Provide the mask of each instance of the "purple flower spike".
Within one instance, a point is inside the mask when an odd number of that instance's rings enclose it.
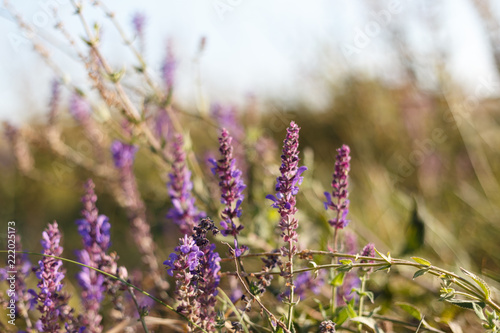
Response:
[[[302,183],[303,178],[301,175],[308,168],[304,166],[298,168],[299,158],[299,153],[298,149],[299,143],[299,132],[300,128],[293,120],[287,130],[287,134],[285,139],[281,158],[282,162],[280,169],[281,175],[277,178],[276,191],[276,195],[269,195],[265,197],[274,202],[272,207],[277,208],[281,216],[279,224],[284,241],[290,245],[288,249],[282,248],[282,253],[287,253],[291,256],[296,253],[297,249],[296,244],[298,238],[296,230],[298,226],[298,221],[294,216],[297,211],[295,197],[299,190],[298,186]]]
[[[193,228],[198,222],[202,218],[206,216],[205,212],[199,212],[195,205],[195,199],[192,195],[191,192],[193,185],[190,179],[191,174],[186,165],[186,157],[183,148],[183,137],[178,133],[175,137],[173,155],[174,159],[171,173],[169,175],[170,180],[167,184],[168,192],[170,196],[173,206],[166,215],[166,217],[178,225],[182,233],[190,235],[194,232]]]
[[[80,124],[84,124],[88,122],[91,112],[91,107],[87,100],[78,93],[72,93],[70,100],[69,110],[71,114]]]
[[[177,67],[177,61],[174,54],[173,49],[173,43],[170,39],[167,43],[167,53],[162,66],[161,71],[164,82],[168,92],[173,88],[175,76],[175,71]]]
[[[186,235],[180,240],[180,244],[164,263],[167,267],[167,274],[175,277],[176,285],[176,293],[178,302],[177,311],[189,318],[190,320],[208,331],[213,331],[215,323],[216,314],[214,308],[216,301],[217,290],[220,280],[219,272],[220,270],[220,256],[215,250],[215,245],[210,243],[206,237],[209,230],[215,235],[218,231],[210,218],[204,218],[200,222],[194,229],[194,235],[190,236]]]
[[[138,149],[136,146],[126,144],[115,139],[111,146],[111,150],[114,162],[117,168],[122,168],[131,167],[134,161],[135,155]]]
[[[243,191],[246,187],[241,177],[242,173],[236,166],[236,161],[233,155],[232,138],[226,129],[222,129],[222,132],[219,138],[219,151],[222,157],[217,161],[213,159],[209,161],[215,166],[211,169],[214,175],[218,176],[220,181],[219,186],[221,190],[221,202],[225,207],[221,214],[221,225],[223,229],[221,232],[224,236],[232,235],[236,237],[244,227],[236,224],[234,220],[240,217],[242,213],[241,204],[244,199]]]
[[[41,290],[38,294],[32,290],[29,292],[35,297],[38,304],[37,309],[41,312],[40,323],[44,332],[57,332],[60,328],[59,319],[61,315],[61,296],[60,292],[63,286],[62,281],[64,277],[64,273],[62,269],[62,261],[51,257],[44,257],[39,262],[39,268],[36,272],[36,275],[40,280],[37,287]],[[41,242],[44,249],[43,254],[45,255],[60,256],[63,250],[60,244],[61,239],[61,235],[59,231],[57,221],[52,224],[49,224],[47,229],[42,234],[43,238]]]
[[[109,219],[104,215],[99,215],[96,205],[97,197],[94,191],[95,184],[89,179],[86,184],[86,193],[82,199],[84,207],[82,211],[83,219],[77,220],[78,230],[82,238],[84,248],[77,255],[80,262],[89,266],[97,268],[111,273],[116,274],[117,268],[115,259],[106,253],[110,245],[110,226]],[[82,305],[85,310],[80,317],[81,322],[89,332],[96,333],[102,332],[102,327],[101,322],[102,318],[99,312],[106,288],[106,281],[103,275],[84,266],[77,276],[77,278],[82,289]]]
[[[146,16],[144,13],[140,12],[137,12],[133,15],[132,20],[132,24],[135,32],[137,36],[143,36],[144,33],[144,29],[146,21]]]
[[[347,145],[343,145],[341,148],[337,149],[338,154],[337,155],[335,165],[335,170],[333,176],[332,186],[333,188],[332,193],[325,192],[326,202],[324,201],[325,209],[331,208],[336,213],[336,218],[329,220],[330,225],[338,229],[344,229],[348,224],[347,216],[349,207],[348,192],[348,174],[350,170],[350,150]]]

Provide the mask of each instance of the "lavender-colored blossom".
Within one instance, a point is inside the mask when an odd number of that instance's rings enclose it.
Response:
[[[361,256],[368,257],[375,257],[375,247],[373,243],[369,243],[362,249],[361,254]],[[372,260],[366,260],[364,259],[359,262],[361,263],[374,263],[374,261]],[[373,271],[373,267],[371,267],[367,269],[363,268],[362,270],[369,273]]]
[[[15,299],[15,308],[16,316],[21,316],[25,321],[26,325],[26,329],[28,332],[32,332],[32,324],[27,311],[27,305],[31,298],[31,295],[28,291],[26,284],[26,280],[32,270],[32,265],[28,258],[28,255],[22,253],[21,238],[19,234],[16,234],[15,239],[15,246],[16,258],[13,269],[10,265],[12,260],[7,260],[7,266],[4,268],[0,268],[0,281],[7,281],[10,283],[14,282],[14,286],[15,293],[13,293],[11,299]],[[12,279],[12,275],[7,272],[12,271],[17,272],[14,279]]]
[[[357,274],[353,270],[345,274],[343,284],[338,288],[337,299],[337,304],[341,306],[345,305],[346,301],[351,301],[354,297],[357,301],[359,298],[358,294],[351,292],[355,289],[361,287],[361,281]]]
[[[346,145],[342,145],[342,147],[337,150],[338,153],[336,158],[335,167],[332,184],[333,189],[331,195],[329,192],[325,192],[326,202],[324,201],[325,209],[331,208],[336,214],[336,218],[329,220],[330,225],[338,229],[342,229],[346,227],[350,221],[346,219],[349,207],[348,192],[348,175],[350,168],[350,148]]]
[[[86,184],[86,193],[82,199],[84,208],[82,212],[83,219],[77,220],[78,230],[82,237],[84,249],[78,252],[78,260],[86,265],[110,272],[116,274],[116,261],[106,253],[110,245],[110,224],[106,215],[99,215],[96,205],[97,197],[94,191],[95,184],[89,179]],[[82,304],[85,310],[82,314],[80,320],[89,332],[102,332],[102,325],[100,325],[102,318],[99,314],[100,306],[106,290],[105,279],[103,275],[87,267],[83,267],[77,278],[82,289]]]
[[[132,19],[132,23],[134,30],[135,34],[139,36],[143,36],[144,32],[144,29],[146,21],[146,15],[141,12],[137,12],[133,15]]]
[[[132,145],[126,144],[120,141],[116,140],[111,144],[111,150],[114,163],[117,168],[124,168],[131,167],[134,161],[135,155],[139,147]]]
[[[208,232],[217,233],[217,229],[209,218],[204,218],[200,222],[194,229],[195,233],[191,236],[186,235],[180,240],[180,244],[164,263],[167,267],[168,274],[175,277],[176,283],[176,295],[179,302],[176,310],[183,314],[195,323],[208,331],[212,331],[214,327],[216,315],[214,308],[216,300],[217,290],[220,280],[219,272],[220,270],[220,256],[215,250],[215,245],[210,243],[206,237]]]
[[[182,233],[191,235],[194,231],[193,229],[200,219],[207,215],[203,212],[199,212],[195,205],[195,199],[192,195],[191,192],[193,185],[190,179],[191,173],[187,168],[185,152],[183,150],[183,137],[178,133],[175,137],[174,146],[172,171],[169,175],[170,180],[167,184],[168,192],[172,202],[173,206],[166,215],[166,217],[178,225]]]
[[[323,285],[324,285],[325,281],[322,271],[319,272],[318,276],[314,276],[311,271],[307,271],[297,275],[294,281],[295,288],[294,293],[302,299],[305,299],[308,292],[311,292],[315,294],[319,294]],[[289,288],[284,294],[287,297],[290,293]]]
[[[298,149],[299,143],[299,128],[293,120],[287,130],[287,134],[285,139],[281,158],[282,162],[280,169],[281,174],[277,179],[276,189],[277,195],[267,195],[266,197],[274,202],[272,207],[277,208],[281,218],[280,219],[279,226],[282,232],[281,234],[285,242],[290,244],[288,249],[282,248],[282,253],[287,253],[291,256],[298,250],[295,244],[297,241],[297,235],[296,230],[298,226],[298,221],[294,216],[297,211],[295,198],[299,189],[298,185],[302,183],[303,177],[300,175],[308,168],[304,166],[299,167],[299,153]]]
[[[131,224],[131,231],[133,239],[141,254],[142,260],[148,267],[157,288],[163,290],[168,287],[165,280],[161,276],[159,266],[156,259],[155,250],[156,247],[151,233],[150,226],[147,221],[146,216],[146,208],[139,191],[133,170],[133,164],[137,147],[132,145],[126,144],[116,140],[111,144],[111,151],[115,165],[118,169],[122,191],[122,200]]]
[[[225,236],[232,235],[236,237],[244,227],[241,225],[235,225],[235,219],[240,217],[242,213],[241,204],[244,199],[243,191],[246,187],[241,177],[242,173],[236,166],[236,160],[233,156],[232,138],[226,129],[222,129],[221,135],[219,138],[219,150],[221,157],[219,160],[212,159],[208,160],[213,164],[212,172],[220,179],[219,186],[221,190],[221,202],[225,207],[221,214],[222,219],[221,224],[223,230],[220,232]]]
[[[175,71],[177,67],[177,61],[174,54],[173,49],[173,44],[171,39],[167,43],[167,51],[162,65],[161,70],[162,77],[168,92],[170,92],[173,87],[174,83],[175,75]]]
[[[91,113],[91,107],[87,100],[78,93],[75,92],[71,95],[69,107],[69,110],[71,114],[79,123],[84,124],[89,120]]]
[[[43,332],[57,332],[60,328],[59,320],[61,313],[61,300],[60,296],[63,285],[62,281],[65,276],[62,267],[62,261],[51,257],[44,256],[39,262],[39,268],[36,272],[36,275],[39,280],[38,287],[41,291],[37,294],[34,290],[29,291],[35,297],[38,304],[37,308],[41,314],[40,320]],[[41,242],[44,249],[43,254],[45,255],[60,256],[63,250],[60,244],[61,240],[61,235],[59,231],[57,221],[52,224],[49,224],[47,229],[42,234],[43,238]]]

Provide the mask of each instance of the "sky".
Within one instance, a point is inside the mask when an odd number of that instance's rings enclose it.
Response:
[[[134,13],[139,11],[147,16],[145,57],[153,75],[159,78],[159,71],[168,39],[172,40],[179,67],[176,76],[176,96],[187,105],[196,104],[199,72],[205,97],[210,102],[242,104],[249,95],[287,101],[299,100],[320,106],[327,88],[324,83],[353,71],[375,76],[382,75],[387,81],[396,80],[394,66],[396,54],[388,41],[391,32],[402,28],[417,55],[431,54],[438,47],[446,48],[451,55],[447,64],[456,79],[471,91],[484,79],[496,80],[483,28],[469,0],[362,1],[358,0],[315,1],[281,0],[141,0],[104,1],[116,14],[117,18],[128,34],[132,34],[131,19]],[[33,51],[30,44],[4,7],[0,8],[0,119],[18,123],[33,115],[45,112],[50,96],[50,82],[54,74]],[[79,86],[88,87],[86,77],[73,51],[53,27],[55,22],[49,5],[54,5],[67,28],[78,40],[83,32],[69,0],[17,0],[11,2],[28,23],[36,27],[35,37],[42,39],[56,62],[64,69],[66,78]],[[90,0],[84,10],[89,21],[102,23],[102,49],[115,68],[127,68],[126,76],[133,76],[131,68],[136,62],[102,12],[90,5]],[[203,36],[207,40],[205,49],[197,64],[199,43]],[[437,22],[440,28],[432,29],[422,23],[422,18]],[[429,74],[429,83],[434,78]]]

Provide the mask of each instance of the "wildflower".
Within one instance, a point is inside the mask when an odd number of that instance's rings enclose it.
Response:
[[[369,243],[362,249],[361,254],[361,256],[368,257],[375,257],[375,247],[373,243]],[[371,268],[362,268],[361,270],[365,272],[369,273],[373,271],[373,267],[369,267]],[[372,260],[366,260],[364,259],[359,262],[361,263],[374,263],[374,261]]]
[[[89,179],[86,184],[86,193],[82,199],[84,207],[82,212],[83,219],[77,220],[78,230],[82,237],[84,249],[78,252],[78,260],[84,264],[103,270],[113,274],[117,272],[116,258],[110,256],[106,253],[110,245],[110,226],[109,219],[104,215],[99,215],[96,205],[97,197],[94,191],[95,184]],[[99,314],[100,306],[107,288],[105,276],[87,267],[83,267],[77,278],[82,288],[82,302],[85,310],[82,314],[80,320],[89,332],[102,332],[102,327],[100,324],[102,318]]]
[[[60,327],[59,320],[65,322],[69,328],[72,324],[73,320],[72,315],[72,310],[68,309],[66,302],[68,297],[62,293],[63,281],[65,274],[62,268],[62,261],[51,257],[44,256],[39,262],[39,267],[35,274],[39,280],[38,287],[41,291],[37,293],[33,290],[28,291],[34,296],[33,302],[38,304],[37,308],[41,314],[39,325],[44,332],[54,332],[58,331]],[[59,231],[57,222],[54,221],[42,234],[43,238],[41,242],[44,249],[43,255],[60,256],[64,248],[60,245],[61,239],[61,235]]]
[[[88,123],[91,113],[91,107],[87,100],[78,93],[75,92],[71,95],[69,107],[69,110],[71,114],[80,124],[84,124]]]
[[[170,39],[167,43],[167,52],[161,69],[162,77],[168,92],[172,90],[174,84],[175,72],[177,66],[177,62],[173,52],[173,44]]]
[[[176,295],[179,302],[177,310],[195,323],[208,331],[212,331],[216,322],[216,314],[214,308],[216,300],[217,290],[220,280],[219,274],[220,268],[220,256],[215,250],[215,245],[210,243],[206,237],[208,232],[217,233],[217,229],[209,218],[204,218],[194,229],[194,235],[190,236],[186,235],[180,240],[180,244],[164,263],[167,267],[167,274],[175,277],[176,283]]]
[[[27,331],[31,332],[32,324],[27,311],[27,304],[31,297],[30,293],[29,293],[25,282],[32,270],[32,265],[28,258],[28,254],[22,254],[21,238],[19,234],[16,234],[15,239],[15,245],[16,259],[14,264],[14,268],[9,267],[12,260],[8,260],[6,268],[0,268],[0,281],[6,281],[9,276],[8,271],[17,271],[14,282],[15,286],[13,290],[17,291],[11,296],[15,301],[15,307],[16,315],[19,315],[26,321]]]
[[[338,289],[337,298],[337,305],[345,305],[346,301],[351,301],[354,297],[356,300],[359,298],[358,294],[351,292],[355,289],[361,287],[361,280],[354,271],[350,271],[345,275],[343,283]]]
[[[152,237],[149,225],[146,220],[146,208],[138,189],[133,169],[134,158],[137,151],[137,146],[126,144],[116,140],[111,144],[111,151],[115,165],[119,172],[120,184],[123,194],[123,204],[126,209],[128,217],[131,223],[131,230],[133,239],[142,255],[142,260],[148,267],[156,286],[162,290],[167,288],[166,282],[161,276],[155,253],[155,244]]]
[[[146,17],[145,13],[137,12],[133,15],[132,19],[132,23],[134,30],[135,34],[138,36],[143,36],[144,32],[144,29],[146,21]]]
[[[336,214],[336,218],[329,220],[330,225],[338,229],[342,229],[346,227],[350,221],[346,219],[348,212],[349,206],[348,193],[347,189],[348,185],[348,175],[350,168],[350,155],[349,157],[350,150],[347,145],[343,145],[341,148],[337,149],[338,154],[336,158],[335,167],[332,184],[333,189],[331,195],[329,192],[325,192],[326,202],[324,202],[325,209],[331,208]]]
[[[232,138],[226,129],[222,129],[221,135],[219,138],[219,151],[222,158],[217,161],[213,159],[208,160],[213,164],[212,173],[220,179],[219,186],[221,190],[221,202],[225,207],[221,214],[222,220],[220,223],[222,228],[221,234],[224,236],[232,235],[235,239],[236,254],[239,255],[247,249],[246,247],[239,248],[236,239],[244,225],[236,225],[235,219],[240,217],[242,213],[241,205],[244,198],[243,191],[246,187],[242,179],[242,172],[236,166],[236,161],[233,155]]]
[[[255,283],[253,283],[253,287],[257,294],[263,294],[270,285],[274,275],[268,274],[263,274],[258,276],[258,281]],[[262,270],[266,273],[270,272],[273,269],[278,266],[281,267],[282,263],[278,255],[266,255],[268,257],[260,259],[265,263]],[[278,252],[278,250],[273,250],[272,253],[274,254]]]
[[[299,132],[300,129],[293,120],[287,130],[287,134],[285,139],[281,158],[282,162],[280,169],[281,174],[277,179],[276,189],[277,195],[267,195],[266,197],[274,202],[272,207],[277,208],[281,218],[279,223],[282,233],[283,240],[290,244],[289,249],[282,248],[282,253],[289,253],[291,257],[297,250],[295,243],[297,242],[297,235],[296,230],[298,226],[298,221],[294,216],[297,211],[295,196],[298,194],[299,186],[304,178],[300,175],[308,168],[304,166],[298,168],[299,156],[298,146]]]
[[[178,225],[182,233],[191,235],[194,231],[193,229],[197,222],[206,215],[204,212],[199,212],[195,205],[195,199],[192,195],[191,192],[193,185],[190,179],[191,174],[186,165],[186,157],[183,148],[183,140],[181,135],[177,134],[175,137],[173,154],[174,158],[172,167],[172,171],[169,175],[170,180],[167,184],[168,190],[173,206],[166,215],[167,218],[173,220],[174,223]]]

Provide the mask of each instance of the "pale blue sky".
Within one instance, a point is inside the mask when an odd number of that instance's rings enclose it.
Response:
[[[390,30],[404,26],[413,45],[424,58],[437,45],[449,49],[452,55],[448,64],[454,75],[466,88],[471,90],[494,72],[483,30],[469,0],[451,0],[379,1],[377,7],[367,7],[372,1],[336,0],[301,1],[279,0],[188,0],[140,0],[105,1],[117,14],[119,20],[129,32],[132,14],[138,10],[148,15],[146,57],[153,71],[159,70],[167,38],[173,38],[180,66],[177,75],[177,99],[188,106],[195,103],[195,69],[193,62],[200,38],[206,36],[207,46],[201,62],[201,70],[205,92],[210,101],[241,103],[249,93],[264,97],[276,97],[284,100],[297,98],[313,104],[321,101],[325,88],[318,76],[324,76],[333,80],[354,68],[370,75],[382,74],[389,80],[393,80],[394,52],[387,43]],[[33,52],[28,44],[22,42],[15,47],[13,41],[21,33],[5,11],[0,11],[0,118],[18,122],[25,117],[44,111],[48,102],[52,73]],[[77,36],[82,34],[78,21],[68,0],[11,0],[29,22],[39,24],[38,34],[50,39],[49,48],[73,82],[85,87],[86,79],[78,64],[64,52],[71,53],[58,33],[52,29],[53,21],[42,21],[48,17],[42,7],[48,2],[59,3],[59,10],[70,31]],[[117,68],[134,64],[133,58],[121,43],[112,27],[105,23],[103,30],[103,49]],[[419,20],[423,16],[440,21],[442,29],[431,31]],[[106,22],[101,12],[89,7],[87,13],[90,21]],[[375,15],[381,11],[390,11],[395,8],[389,16]],[[360,32],[373,34],[364,40],[360,36]],[[215,7],[228,9],[222,16]],[[347,52],[352,46],[356,47],[356,53]]]

